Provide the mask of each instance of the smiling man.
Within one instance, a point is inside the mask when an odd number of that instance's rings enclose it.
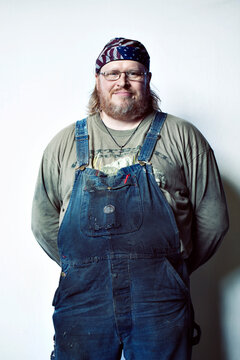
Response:
[[[117,128],[118,126],[115,121],[120,122],[119,127],[121,129],[130,129],[136,126],[147,113],[149,109],[149,94],[150,96],[149,85],[151,75],[141,63],[130,60],[120,61],[116,61],[108,63],[102,67],[101,71],[96,77],[96,87],[99,97],[100,107],[102,111],[102,119],[106,125],[108,125],[113,128]]]
[[[89,117],[66,128],[56,135],[44,152],[33,202],[32,229],[39,243],[49,256],[61,266],[60,281],[53,300],[54,308],[55,348],[50,358],[60,360],[120,360],[122,352],[127,360],[190,360],[192,346],[198,339],[194,335],[194,321],[189,286],[189,275],[214,254],[228,228],[228,216],[224,194],[213,151],[201,133],[190,123],[160,111],[157,96],[150,88],[149,56],[145,47],[138,41],[116,37],[105,46],[96,61],[96,85],[89,102]]]

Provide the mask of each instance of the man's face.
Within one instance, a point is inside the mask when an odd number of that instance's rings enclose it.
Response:
[[[125,73],[122,73],[119,79],[114,81],[108,81],[102,74],[96,75],[96,86],[100,101],[100,107],[107,115],[119,120],[124,120],[130,117],[137,119],[145,115],[148,107],[149,95],[149,84],[151,76],[151,73],[144,75],[141,80],[134,81],[129,79]],[[133,71],[142,73],[146,72],[146,68],[141,63],[130,60],[118,60],[106,64],[102,67],[100,72],[103,73],[115,71],[126,72]]]

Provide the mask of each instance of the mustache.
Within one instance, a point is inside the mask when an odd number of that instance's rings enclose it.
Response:
[[[110,95],[117,93],[120,91],[125,91],[132,95],[136,93],[130,90],[125,87],[119,87],[119,88],[111,90],[110,93]]]

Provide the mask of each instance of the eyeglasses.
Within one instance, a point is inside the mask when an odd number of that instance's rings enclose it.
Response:
[[[118,80],[121,76],[122,73],[124,73],[130,81],[139,81],[143,80],[144,76],[148,74],[148,72],[130,71],[121,72],[116,70],[117,71],[103,72],[98,73],[102,75],[103,75],[106,80],[110,81],[114,81]]]

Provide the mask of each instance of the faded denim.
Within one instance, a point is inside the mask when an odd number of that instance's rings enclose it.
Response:
[[[122,350],[126,360],[191,360],[191,346],[193,327],[188,271],[180,253],[180,244],[177,226],[171,209],[155,180],[151,166],[149,162],[162,126],[166,117],[165,113],[158,113],[155,118],[145,140],[138,159],[141,163],[120,169],[115,176],[107,176],[100,171],[86,167],[88,163],[88,141],[86,120],[76,123],[76,137],[78,165],[70,202],[59,231],[58,242],[62,265],[62,271],[58,289],[55,294],[53,302],[55,309],[53,317],[55,329],[55,348],[51,359],[62,360],[120,360]]]

